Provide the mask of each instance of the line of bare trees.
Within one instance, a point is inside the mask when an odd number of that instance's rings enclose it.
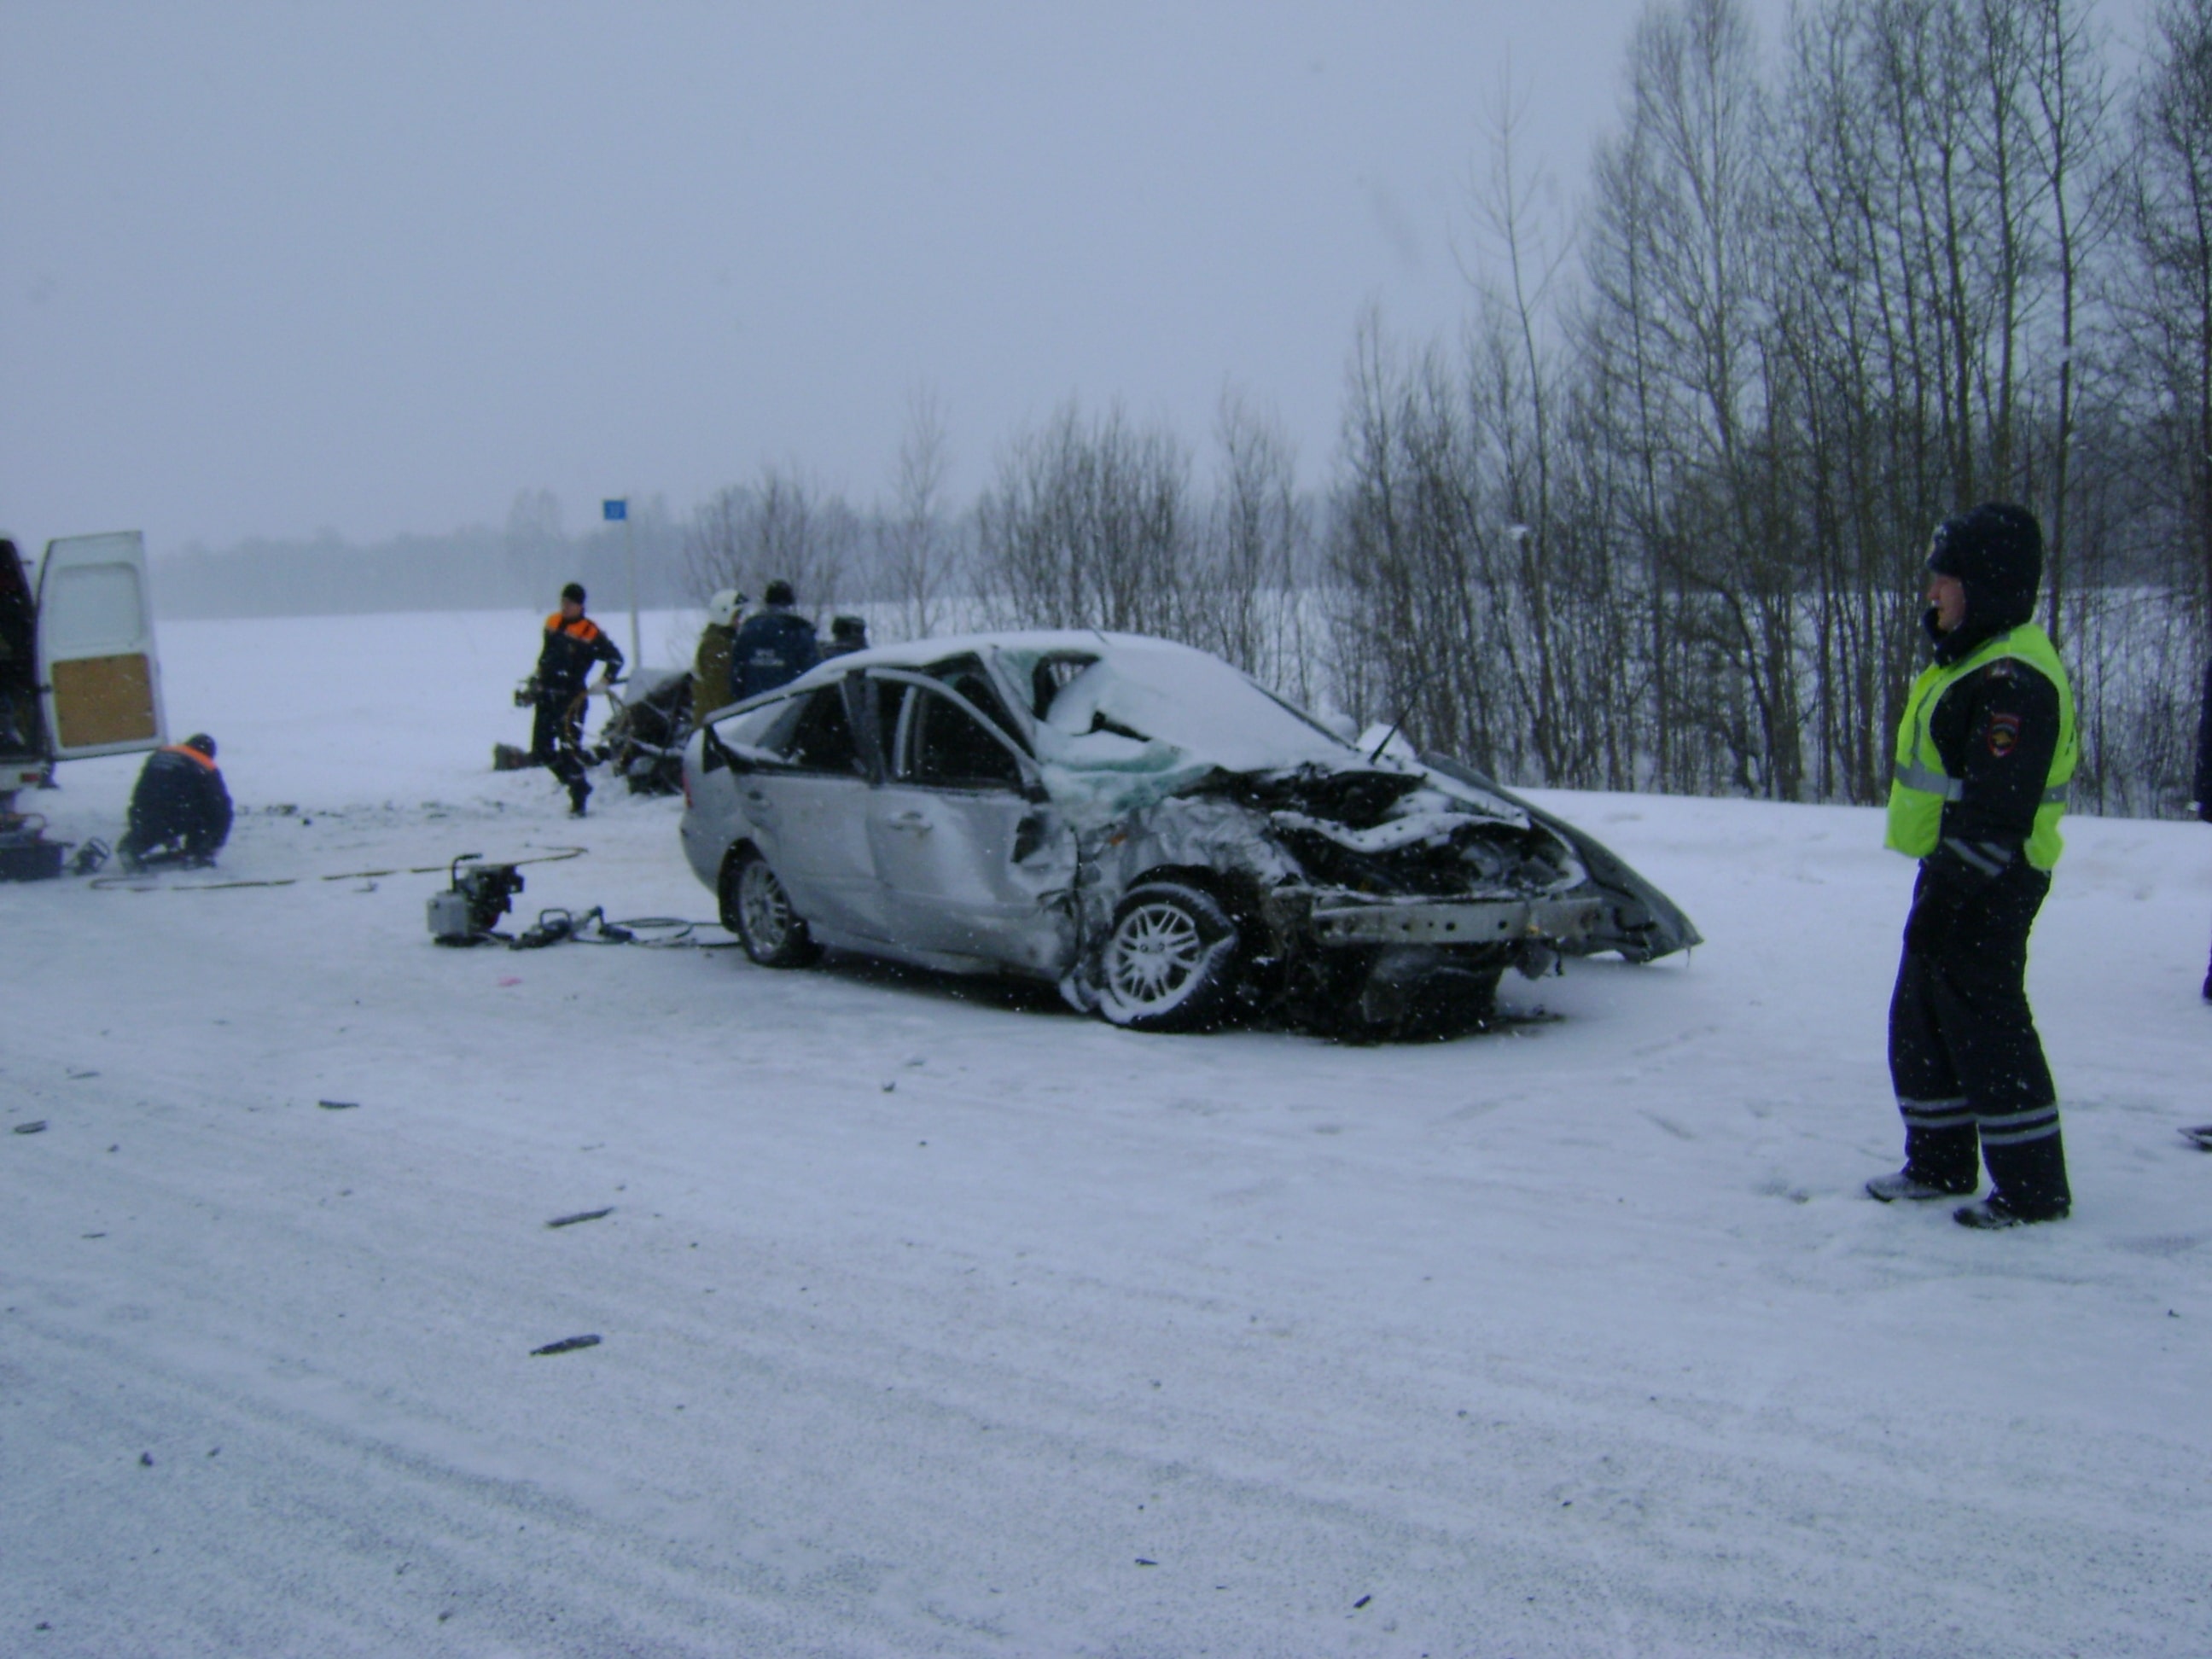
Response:
[[[2212,634],[2212,0],[2160,0],[2126,77],[2084,0],[1810,0],[1765,56],[1737,0],[1654,0],[1629,45],[1619,125],[1600,148],[1580,214],[1564,220],[1516,149],[1516,111],[1501,97],[1466,225],[1471,316],[1453,342],[1401,341],[1370,315],[1350,351],[1340,447],[1322,495],[1301,493],[1292,448],[1267,415],[1230,394],[1203,456],[1171,428],[1071,404],[1005,444],[978,501],[956,507],[941,411],[917,398],[888,495],[861,511],[787,466],[717,495],[694,515],[688,550],[699,590],[788,576],[820,610],[866,603],[880,633],[920,635],[969,625],[1091,626],[1165,634],[1218,651],[1299,701],[1405,724],[1416,738],[1522,782],[1869,802],[1885,792],[1890,729],[1919,655],[1919,561],[1936,521],[1988,496],[2028,501],[2047,527],[2045,619],[2075,672],[2087,753],[2083,797],[2105,811],[2165,811],[2184,793],[2190,705]]]
[[[1888,733],[1917,657],[1918,565],[1933,524],[1979,499],[2011,496],[2036,507],[2048,532],[2045,619],[2075,667],[2090,749],[2087,793],[2108,810],[2154,811],[2181,795],[2188,706],[2206,650],[2212,570],[2212,3],[2165,0],[2132,83],[2116,86],[2093,14],[2075,0],[1817,0],[1799,12],[1771,70],[1736,0],[1674,0],[1648,10],[1630,45],[1620,128],[1601,149],[1569,258],[1548,255],[1501,115],[1492,173],[1478,191],[1480,307],[1458,348],[1395,349],[1371,326],[1356,349],[1332,552],[1346,659],[1385,700],[1409,703],[1423,735],[1531,781],[1869,801],[1885,789]]]

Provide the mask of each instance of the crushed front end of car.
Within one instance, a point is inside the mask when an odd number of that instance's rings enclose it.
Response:
[[[1515,804],[1414,764],[1215,775],[1084,837],[1079,890],[1083,937],[1091,944],[1065,988],[1079,1006],[1099,1009],[1112,995],[1101,947],[1112,939],[1125,896],[1139,886],[1177,880],[1212,894],[1238,929],[1231,1006],[1341,1036],[1371,1038],[1431,1035],[1480,1026],[1493,1016],[1498,981],[1509,967],[1533,978],[1591,945],[1607,910],[1569,842]]]

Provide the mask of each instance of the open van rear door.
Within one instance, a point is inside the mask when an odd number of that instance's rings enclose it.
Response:
[[[143,538],[137,531],[58,539],[49,543],[41,565],[36,605],[41,697],[53,758],[61,759],[155,749],[167,742]]]

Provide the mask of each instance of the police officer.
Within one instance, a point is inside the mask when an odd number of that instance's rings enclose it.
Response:
[[[125,867],[136,870],[149,864],[177,861],[197,865],[210,864],[227,840],[233,821],[233,805],[216,761],[216,745],[212,737],[201,732],[150,755],[136,783],[130,805],[128,829],[116,848]]]
[[[1905,1132],[1904,1169],[1868,1182],[1869,1194],[1884,1202],[1970,1195],[1985,1158],[1993,1185],[1988,1198],[1954,1212],[1961,1224],[1995,1229],[2065,1218],[2071,1207],[2056,1094],[2023,985],[2028,936],[2063,847],[2057,828],[2078,757],[2072,690],[2048,635],[2031,621],[2041,572],[2042,534],[2034,515],[2018,505],[1988,502],[1940,526],[1927,558],[1929,610],[1923,622],[1935,645],[1935,663],[1914,681],[1899,730],[1885,844],[1920,861],[1890,1013],[1889,1064]]]
[[[780,580],[769,582],[763,592],[763,609],[743,623],[732,641],[730,691],[733,702],[780,687],[815,665],[819,657],[813,626],[795,613],[795,597],[789,581]]]
[[[546,618],[541,654],[533,677],[535,711],[532,750],[532,761],[548,767],[569,791],[573,816],[583,816],[591,789],[581,746],[588,678],[593,662],[605,663],[602,688],[619,675],[624,659],[611,637],[585,614],[586,589],[573,581],[562,589],[559,611]]]

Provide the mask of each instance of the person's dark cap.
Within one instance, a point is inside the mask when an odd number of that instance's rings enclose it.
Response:
[[[210,735],[204,733],[196,733],[185,738],[181,746],[193,750],[211,760],[215,758],[217,753],[216,740]]]
[[[778,579],[769,583],[764,591],[763,602],[769,605],[789,606],[795,604],[795,595],[791,584],[787,580]]]
[[[2030,510],[2014,503],[1990,501],[1942,523],[1935,533],[1926,562],[1929,571],[1968,583],[2033,592],[2039,585],[2043,555],[2043,537],[2039,520]]]
[[[866,634],[866,624],[862,617],[848,615],[838,615],[833,618],[831,628],[832,637],[840,640],[863,638]]]
[[[563,602],[574,602],[580,605],[586,602],[586,590],[580,583],[572,581],[562,588],[561,597]]]

